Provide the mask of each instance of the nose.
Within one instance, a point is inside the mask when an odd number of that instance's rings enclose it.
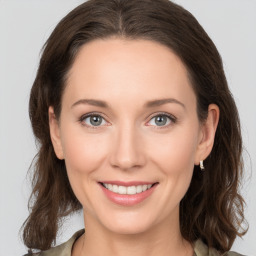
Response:
[[[145,163],[146,159],[143,149],[143,145],[141,136],[138,131],[135,131],[134,127],[126,125],[126,127],[121,128],[116,132],[114,137],[111,151],[110,162],[112,167],[121,169],[122,170],[129,170],[138,168],[142,167]]]

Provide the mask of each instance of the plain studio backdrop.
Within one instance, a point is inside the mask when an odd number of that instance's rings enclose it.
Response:
[[[36,152],[34,140],[28,115],[28,105],[30,89],[36,74],[41,48],[51,32],[62,17],[83,1],[73,0],[41,0],[0,0],[0,158],[1,162],[0,169],[1,174],[0,183],[0,256],[12,256],[25,254],[27,248],[22,244],[19,234],[19,229],[28,215],[27,203],[31,188],[29,182],[26,178],[27,171]],[[237,239],[232,249],[246,255],[256,255],[256,199],[256,101],[255,97],[256,89],[256,0],[250,0],[177,0],[176,2],[190,11],[198,20],[215,43],[223,59],[226,75],[240,113],[244,143],[248,153],[244,153],[246,171],[245,182],[242,192],[247,204],[245,213],[250,226],[248,233],[243,239]],[[64,242],[76,231],[84,226],[81,212],[67,219],[58,236],[57,244]]]

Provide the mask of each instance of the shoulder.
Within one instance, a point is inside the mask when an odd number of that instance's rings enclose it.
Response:
[[[246,255],[238,254],[240,253],[229,251],[231,252],[227,252],[227,253],[223,255],[226,256],[244,256]]]
[[[194,246],[195,256],[244,256],[244,255],[234,252],[227,252],[222,255],[215,249],[214,248],[210,248],[205,244],[204,244],[202,240],[198,239],[198,240],[194,242]]]
[[[55,247],[53,247],[45,251],[42,251],[37,253],[22,255],[25,256],[71,256],[71,253],[73,245],[78,238],[84,233],[84,229],[77,231],[69,240]]]

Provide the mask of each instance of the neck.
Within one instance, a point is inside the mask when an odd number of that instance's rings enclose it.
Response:
[[[106,229],[97,222],[94,218],[90,218],[90,216],[84,215],[85,219],[85,234],[79,238],[72,252],[72,256],[85,256],[89,255],[100,256],[111,256],[115,255],[120,256],[156,256],[176,255],[179,256],[193,256],[193,249],[190,243],[183,238],[180,233],[179,222],[174,223],[170,220],[166,220],[150,229],[145,232],[134,234],[117,234]]]

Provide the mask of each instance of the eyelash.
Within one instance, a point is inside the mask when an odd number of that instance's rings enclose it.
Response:
[[[177,118],[170,114],[163,112],[157,112],[159,113],[150,116],[150,118],[149,122],[154,118],[158,117],[159,116],[163,116],[169,118],[171,123],[167,125],[162,126],[154,126],[155,129],[161,129],[168,128],[173,124],[177,122]],[[105,120],[105,119],[100,113],[96,112],[92,112],[81,116],[78,121],[83,125],[89,128],[90,129],[99,129],[103,127],[101,126],[94,126],[85,124],[84,121],[86,118],[94,116],[101,117]]]

